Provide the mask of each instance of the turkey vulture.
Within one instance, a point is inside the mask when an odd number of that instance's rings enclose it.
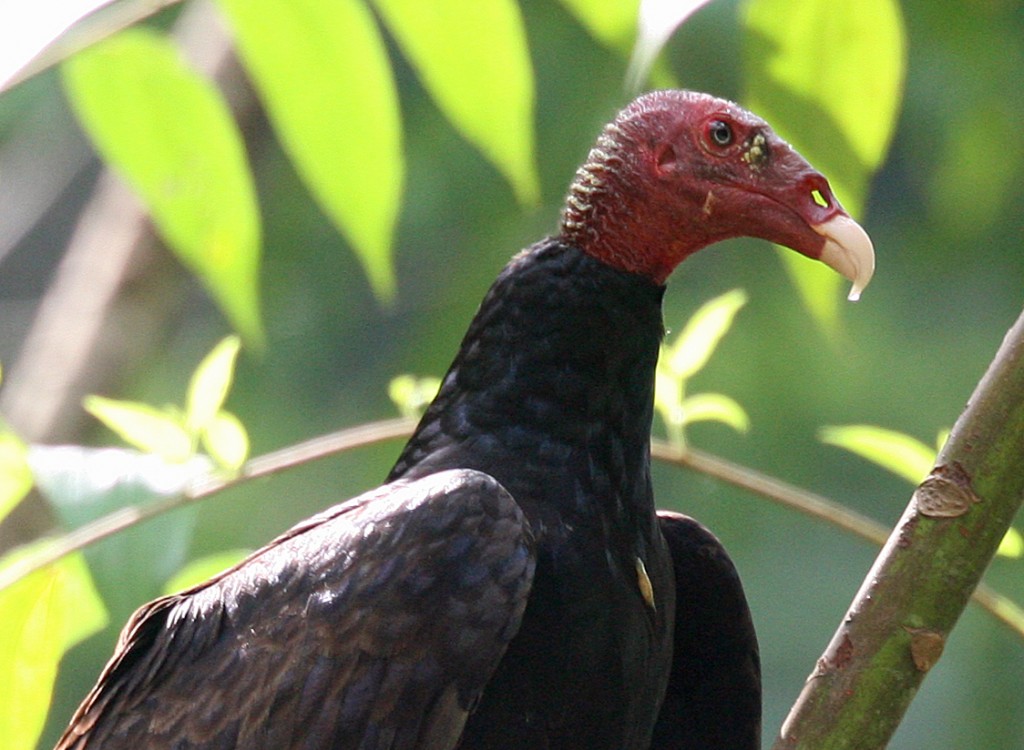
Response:
[[[732,103],[695,92],[661,91],[638,97],[604,129],[568,191],[559,233],[515,255],[488,291],[436,396],[383,486],[309,518],[232,568],[189,590],[148,603],[131,618],[98,682],[73,717],[57,748],[292,749],[563,749],[610,750],[756,748],[760,722],[760,679],[756,638],[736,571],[716,538],[687,517],[655,513],[649,469],[654,373],[662,334],[661,301],[667,276],[686,256],[718,240],[743,235],[775,241],[828,264],[863,288],[874,270],[872,243],[835,200],[827,181],[760,119]]]

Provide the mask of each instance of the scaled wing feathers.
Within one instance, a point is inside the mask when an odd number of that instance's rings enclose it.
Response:
[[[455,748],[468,714],[520,624],[534,570],[533,540],[527,523],[512,497],[489,475],[469,470],[453,470],[383,486],[303,522],[235,567],[190,590],[146,604],[129,620],[114,656],[58,744],[58,750],[184,748]],[[203,703],[193,701],[202,688]]]

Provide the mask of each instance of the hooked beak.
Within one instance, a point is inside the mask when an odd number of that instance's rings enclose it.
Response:
[[[825,244],[821,251],[820,260],[851,281],[853,285],[847,298],[851,301],[856,301],[873,276],[875,263],[873,244],[864,229],[845,213],[838,213],[820,224],[811,225],[811,228],[825,239]]]

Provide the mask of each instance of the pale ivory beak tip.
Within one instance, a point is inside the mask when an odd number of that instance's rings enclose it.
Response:
[[[867,234],[860,225],[847,215],[838,214],[822,224],[811,226],[814,230],[825,238],[825,243],[820,256],[820,260],[854,283],[847,298],[856,302],[873,276],[875,265],[873,245]]]

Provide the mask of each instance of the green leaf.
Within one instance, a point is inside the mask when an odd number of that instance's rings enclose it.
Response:
[[[746,303],[748,298],[743,289],[734,289],[707,302],[693,314],[682,331],[667,349],[665,358],[668,371],[680,379],[687,379],[704,367],[720,341],[731,326],[735,316]]]
[[[437,104],[455,127],[506,176],[522,204],[535,205],[539,199],[539,182],[535,163],[533,126],[534,104],[533,74],[522,16],[515,0],[429,0],[373,0],[384,21]]]
[[[667,426],[669,442],[681,449],[685,443],[685,426],[692,422],[709,420],[720,421],[743,433],[749,428],[749,420],[744,410],[732,398],[719,394],[702,394],[684,399],[687,380],[705,366],[722,338],[731,326],[737,313],[747,303],[747,294],[741,289],[734,289],[708,301],[693,314],[673,343],[663,345],[655,372],[655,407]]]
[[[796,4],[783,0],[749,0],[745,6],[747,101],[785,138],[829,175],[840,198],[856,213],[862,208],[868,177],[884,161],[896,123],[902,99],[906,52],[905,32],[899,7],[895,0],[867,0],[854,4],[837,4],[828,0],[809,0]]]
[[[232,27],[242,61],[254,82],[278,136],[315,199],[353,246],[378,296],[390,300],[395,287],[390,250],[404,181],[400,115],[397,94],[384,42],[365,3],[354,0],[218,0]]]
[[[242,548],[217,552],[191,561],[166,582],[162,594],[167,595],[177,593],[200,583],[235,565],[250,553]]]
[[[1002,540],[997,550],[997,555],[1012,558],[1019,558],[1024,557],[1024,538],[1019,531],[1011,527]]]
[[[11,432],[6,431],[0,423],[0,523],[31,489],[33,482],[32,474],[27,463],[27,449],[23,442]]]
[[[902,433],[871,425],[825,426],[819,433],[819,438],[824,442],[850,451],[915,484],[921,482],[930,472],[935,462],[936,452],[930,446]]]
[[[744,409],[733,398],[717,393],[702,393],[687,398],[682,402],[681,407],[684,425],[700,421],[716,421],[731,427],[738,432],[745,433],[749,430],[750,423],[749,418]]]
[[[418,378],[408,373],[394,377],[390,382],[388,388],[389,397],[395,405],[402,416],[409,418],[419,418],[437,394],[441,383],[439,378],[429,376]]]
[[[93,395],[85,398],[83,402],[84,408],[130,445],[146,453],[158,454],[170,462],[186,461],[194,452],[193,439],[178,417],[143,403],[116,400]]]
[[[637,22],[640,4],[639,0],[560,0],[562,4],[596,40],[614,50],[626,52],[634,42],[637,30]]]
[[[151,31],[136,28],[118,34],[71,58],[64,66],[64,84],[75,113],[104,159],[122,174],[146,202],[159,232],[180,259],[202,280],[233,325],[254,345],[261,345],[263,335],[259,309],[260,222],[255,193],[241,137],[227,107],[215,87],[185,64],[170,40]]]
[[[76,553],[22,579],[0,593],[0,642],[5,645],[0,651],[0,734],[7,750],[30,750],[36,746],[44,725],[60,660],[65,652],[107,625],[107,614],[93,584],[81,553]],[[36,550],[36,544],[30,549],[22,548],[1,561],[0,570]]]
[[[906,45],[903,21],[896,0],[868,0],[858,3],[836,3],[829,0],[808,0],[795,4],[785,0],[748,0],[744,8],[746,105],[770,122],[777,131],[829,178],[835,194],[851,213],[858,216],[864,204],[869,180],[886,155],[900,109],[905,71]],[[810,311],[827,327],[836,321],[842,280],[838,275],[795,258],[787,249],[784,262]]]
[[[232,472],[237,472],[245,462],[249,453],[249,440],[247,432],[241,421],[232,413],[221,410],[212,419],[207,422],[201,436],[204,448],[217,465]]]
[[[214,348],[200,363],[191,378],[187,395],[184,430],[190,435],[199,435],[217,415],[223,405],[231,387],[235,365],[241,345],[240,339],[236,336],[228,336],[219,342]]]

